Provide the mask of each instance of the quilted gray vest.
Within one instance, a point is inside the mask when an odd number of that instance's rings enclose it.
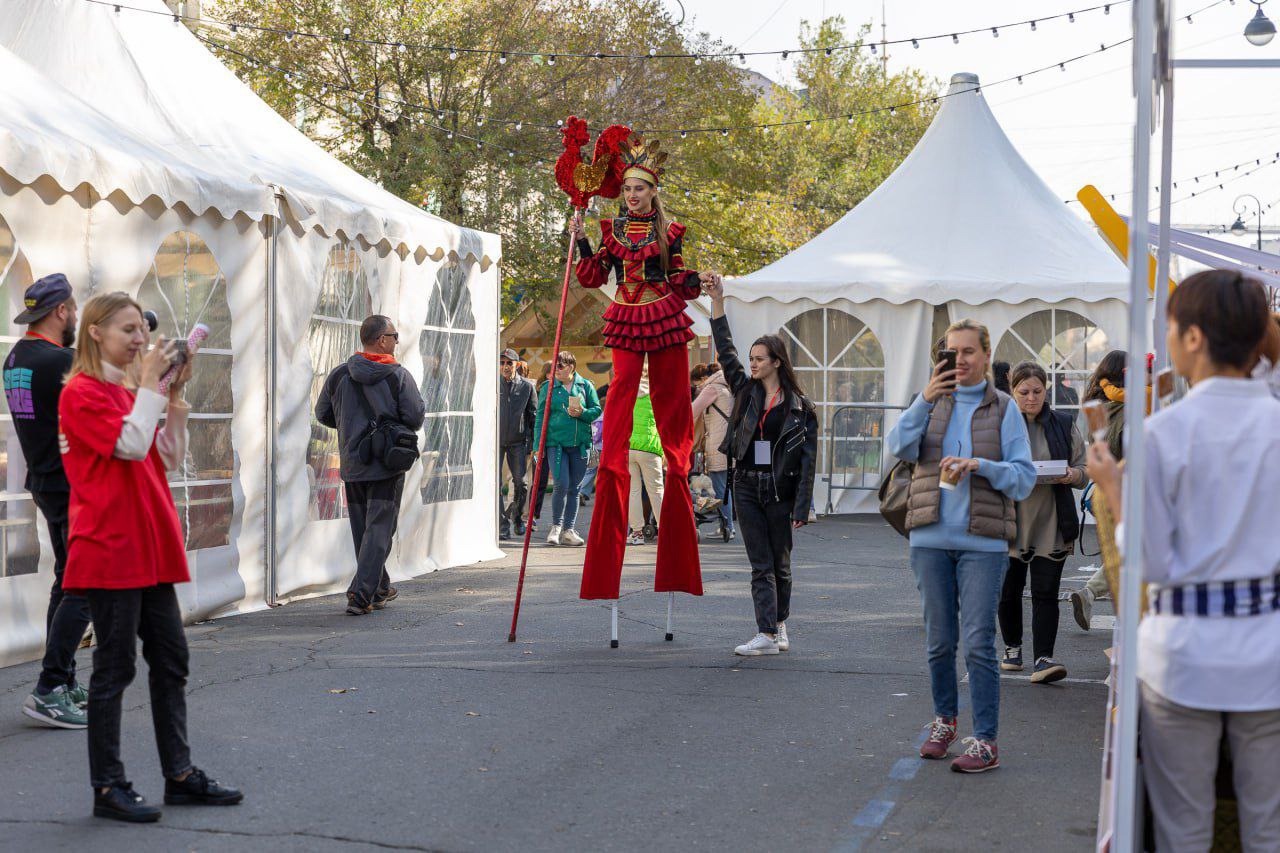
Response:
[[[940,463],[943,456],[943,439],[955,405],[952,396],[944,396],[934,405],[921,445],[920,453],[908,491],[908,510],[906,524],[908,530],[937,523],[940,519]],[[969,534],[1011,542],[1016,536],[1015,503],[990,485],[986,478],[971,473]],[[971,424],[972,449],[974,458],[1002,461],[1001,423],[1012,399],[989,383],[982,401],[974,413]]]

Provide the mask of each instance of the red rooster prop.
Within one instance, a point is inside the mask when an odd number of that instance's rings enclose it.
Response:
[[[583,160],[580,149],[589,141],[587,122],[571,115],[561,130],[564,151],[556,161],[554,172],[558,185],[568,196],[573,206],[579,209],[587,207],[592,197],[617,198],[621,190],[623,172],[625,167],[619,150],[631,133],[628,127],[621,125],[611,125],[597,137],[592,161],[588,163]]]
[[[583,160],[581,150],[590,138],[586,121],[570,115],[561,130],[564,151],[556,161],[554,172],[558,186],[567,194],[575,210],[585,209],[593,197],[615,198],[619,196],[626,166],[620,150],[631,135],[630,129],[622,125],[612,125],[598,136],[590,164]],[[534,504],[530,500],[520,569],[508,642],[515,641],[529,546],[533,527]],[[556,357],[560,351],[568,290],[574,255],[573,236],[571,232],[569,242],[552,358]],[[549,392],[543,412],[533,483],[539,482],[545,459],[545,445],[551,395]]]

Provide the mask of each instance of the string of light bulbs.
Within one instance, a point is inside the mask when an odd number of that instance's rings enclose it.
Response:
[[[855,51],[866,48],[874,55],[880,49],[909,45],[916,49],[926,43],[949,40],[958,45],[961,37],[989,34],[998,39],[1001,32],[1022,29],[1036,33],[1039,25],[1057,21],[1076,22],[1077,17],[1097,12],[1110,16],[1112,8],[1127,5],[1132,0],[1116,0],[1057,14],[960,30],[871,42],[848,42],[837,45],[761,50],[722,49],[699,52],[671,52],[652,47],[643,52],[577,51],[538,49],[515,50],[382,39],[354,34],[349,26],[343,26],[340,33],[329,33],[232,21],[206,15],[189,16],[177,11],[166,12],[134,6],[113,0],[83,0],[89,4],[112,7],[117,14],[125,11],[169,17],[176,23],[207,26],[213,24],[225,28],[233,37],[241,31],[280,36],[289,42],[297,38],[388,48],[402,53],[412,49],[443,54],[453,61],[464,55],[494,56],[501,65],[515,58],[535,60],[553,66],[558,59],[608,60],[686,60],[698,65],[707,60],[736,58],[745,64],[747,57],[777,56],[784,61],[792,57],[821,53],[830,56],[837,52]],[[1185,16],[1187,21],[1203,9]]]

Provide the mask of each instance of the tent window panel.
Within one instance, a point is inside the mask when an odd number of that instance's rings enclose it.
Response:
[[[188,457],[186,461],[186,479],[193,480],[231,479],[234,475],[230,418],[189,420],[188,425]],[[175,477],[175,482],[181,482],[181,478]]]
[[[230,544],[229,530],[232,521],[233,507],[232,487],[230,483],[187,485],[175,483],[171,487],[180,522],[186,541],[186,550],[193,551],[205,548],[221,547]]]
[[[996,349],[996,359],[1008,361],[1012,367],[1029,360],[1038,363],[1049,376],[1049,402],[1052,407],[1073,411],[1078,408],[1090,375],[1110,347],[1106,334],[1087,318],[1075,312],[1056,309],[1046,309],[1022,318],[1007,331]]]
[[[26,498],[0,501],[0,578],[37,573],[39,568],[40,548],[37,529],[36,509],[34,503]]]
[[[824,401],[829,403],[882,402],[884,393],[884,384],[883,371],[857,370],[829,370],[826,375],[827,386]]]
[[[427,317],[419,339],[419,347],[424,366],[421,390],[428,414],[425,424],[422,461],[424,471],[420,495],[424,504],[470,499],[474,493],[471,453],[474,436],[473,400],[477,374],[474,349],[475,322],[468,285],[470,266],[447,266],[440,269],[429,304]]]
[[[372,311],[367,278],[360,256],[355,248],[344,242],[331,248],[323,273],[320,292],[309,326],[308,345],[312,371],[312,382],[310,398],[311,430],[306,459],[311,494],[309,515],[312,520],[330,520],[348,517],[348,511],[340,476],[337,432],[321,424],[314,418],[314,408],[328,375],[360,348],[359,329],[361,323]]]
[[[230,379],[234,357],[228,353],[202,351],[198,354],[193,367],[193,372],[185,391],[185,397],[191,406],[193,412],[215,414],[230,414],[234,409],[232,387]]]
[[[786,323],[783,328],[781,337],[787,342],[789,354],[794,365],[798,367],[820,367],[825,348],[826,329],[824,327],[823,309],[815,309],[801,314]]]
[[[206,349],[196,358],[185,396],[191,408],[187,455],[179,469],[168,475],[179,508],[187,550],[226,545],[229,541],[232,507],[229,483],[225,489],[225,504],[215,512],[201,512],[190,523],[184,504],[192,490],[206,487],[186,485],[190,481],[214,479],[229,480],[234,476],[235,456],[231,438],[230,420],[234,408],[231,378],[233,364],[230,335],[231,324],[225,280],[211,250],[200,236],[189,231],[177,231],[164,238],[138,291],[138,302],[158,315],[157,335],[184,341],[199,322],[209,327],[209,335],[202,345]],[[221,416],[202,419],[201,415]]]
[[[471,460],[474,426],[471,416],[447,416],[443,417],[429,417],[425,426],[428,450],[423,454],[422,462],[424,467],[421,494],[423,504],[432,504],[473,498],[473,473]]]
[[[842,311],[827,309],[822,309],[826,315],[826,321],[825,362],[830,365],[837,363],[853,341],[865,330],[865,325],[855,317]]]
[[[224,279],[212,252],[202,238],[192,232],[180,231],[168,235],[161,244],[139,291],[138,300],[144,308],[155,312],[159,320],[157,333],[171,339],[185,339],[197,323],[204,323],[211,331],[203,346],[218,349],[230,349],[230,315]]]

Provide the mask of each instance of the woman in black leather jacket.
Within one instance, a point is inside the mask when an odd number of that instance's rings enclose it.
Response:
[[[786,625],[790,607],[792,531],[807,523],[815,475],[818,428],[814,405],[804,396],[782,340],[774,334],[757,338],[749,352],[749,371],[739,360],[724,313],[723,286],[718,279],[704,287],[713,300],[712,329],[718,358],[734,398],[729,427],[720,450],[728,456],[734,469],[733,493],[739,525],[752,569],[752,589],[758,632],[750,641],[735,648],[735,654],[747,656],[773,654],[790,649]]]

